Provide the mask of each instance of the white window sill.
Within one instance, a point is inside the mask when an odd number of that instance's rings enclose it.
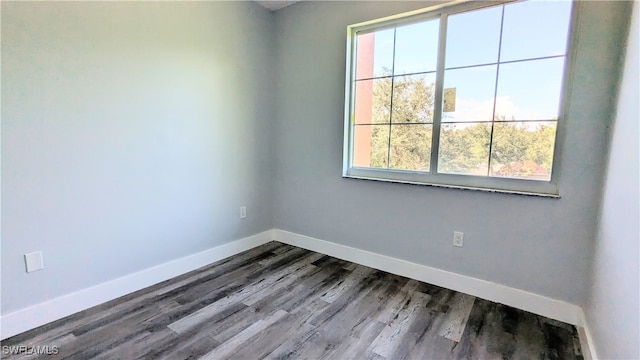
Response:
[[[507,194],[531,196],[558,199],[562,197],[558,194],[536,191],[504,189],[497,187],[483,187],[468,185],[447,184],[441,183],[423,181],[419,181],[407,179],[398,179],[375,177],[363,175],[343,175],[343,178],[366,180],[393,183],[416,185],[444,188],[455,189],[478,191]],[[512,180],[514,179],[499,179],[502,180]],[[548,182],[540,182],[544,184],[548,184]],[[494,178],[487,178],[493,180],[497,180]],[[514,180],[516,181],[527,181],[525,180]]]

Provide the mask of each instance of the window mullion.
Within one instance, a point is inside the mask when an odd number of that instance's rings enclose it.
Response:
[[[500,37],[498,45],[498,50],[496,72],[493,104],[492,117],[490,136],[489,143],[489,149],[487,171],[487,177],[491,176],[492,153],[493,151],[493,142],[495,126],[496,112],[498,90],[498,86],[500,67],[502,45],[502,41],[504,22],[504,15],[505,7],[506,6],[502,5],[502,10],[500,30]]]
[[[389,118],[389,131],[387,149],[387,168],[389,169],[391,168],[390,164],[391,156],[391,137],[393,117],[393,99],[394,93],[395,71],[395,65],[396,43],[396,33],[397,35],[396,29],[394,29],[393,46],[392,60],[391,79],[390,102],[389,107],[390,111]]]
[[[434,102],[434,109],[432,131],[431,158],[430,159],[430,174],[437,174],[439,146],[440,128],[442,112],[444,77],[446,42],[447,20],[448,14],[442,14],[440,20],[437,67]]]

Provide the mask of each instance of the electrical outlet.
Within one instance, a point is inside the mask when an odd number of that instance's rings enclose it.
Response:
[[[240,207],[240,218],[246,218],[247,214],[246,212],[246,208],[247,207],[244,206]]]
[[[453,246],[459,247],[463,247],[463,241],[464,233],[459,231],[454,231],[453,240]]]
[[[36,252],[29,253],[24,255],[26,270],[27,273],[43,269],[44,268],[42,252],[38,251]]]

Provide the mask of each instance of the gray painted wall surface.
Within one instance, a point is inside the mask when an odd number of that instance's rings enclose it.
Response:
[[[269,119],[273,118],[272,74],[273,14],[253,2],[94,2],[52,3],[2,2],[2,314],[272,228],[272,157]],[[24,269],[23,253],[43,250],[45,270],[27,274]],[[248,206],[248,219],[239,220],[239,206]]]
[[[591,260],[602,177],[607,129],[611,121],[623,32],[621,21],[627,9],[626,4],[615,2],[584,2],[582,11],[574,86],[567,124],[568,130],[562,158],[561,200],[346,179],[341,178],[342,158],[346,25],[420,8],[433,3],[403,2],[302,2],[276,12],[276,72],[278,80],[275,127],[276,133],[275,226],[282,229],[506,285],[577,304],[586,302],[589,285],[589,264]],[[451,246],[453,230],[465,231],[464,249]]]
[[[515,287],[578,304],[585,303],[589,290],[589,275],[607,141],[606,129],[610,127],[627,4],[586,1],[583,13],[575,81],[564,153],[560,200],[341,179],[346,25],[423,7],[434,3],[402,2],[313,2],[296,4],[273,15],[254,3],[2,3],[2,308],[3,314],[274,227],[284,229]],[[21,255],[41,249],[45,256],[45,270],[26,275]],[[599,302],[596,288],[591,305],[593,319],[604,315],[612,303]],[[451,247],[452,230],[465,231],[465,248]],[[238,220],[238,206],[248,205],[249,218]],[[606,228],[606,196],[600,238]],[[607,258],[599,247],[596,264]],[[601,347],[614,343],[602,336]],[[597,264],[593,275],[599,281]],[[601,275],[605,282],[612,274]]]
[[[617,108],[617,114],[614,122],[604,188],[602,205],[593,264],[593,284],[590,300],[585,308],[588,324],[595,340],[597,355],[603,359],[640,359],[640,318],[640,278],[639,274],[640,254],[640,236],[639,153],[640,112],[638,101],[640,99],[639,82],[640,77],[638,56],[640,40],[638,36],[640,19],[639,6],[635,3],[633,11]]]

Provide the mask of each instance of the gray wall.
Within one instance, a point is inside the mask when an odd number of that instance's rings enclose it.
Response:
[[[278,135],[275,147],[276,170],[275,191],[275,227],[506,285],[577,304],[586,302],[589,285],[589,264],[591,260],[602,177],[606,139],[605,131],[611,120],[624,24],[626,4],[617,2],[584,2],[582,13],[574,85],[567,125],[568,133],[562,155],[561,200],[346,179],[341,178],[342,155],[346,25],[423,7],[429,4],[417,2],[302,2],[276,12],[276,50],[278,87],[275,126]],[[455,248],[451,246],[453,230],[465,231],[465,248]]]
[[[272,153],[269,121],[273,116],[272,76],[273,14],[253,2],[42,2],[2,2],[2,314],[272,228]],[[24,269],[23,253],[43,250],[45,270],[27,274]],[[248,206],[248,219],[239,220],[239,206]]]
[[[640,96],[638,81],[640,77],[638,56],[640,40],[638,37],[640,16],[638,3],[635,3],[633,13],[617,107],[617,113],[613,128],[600,218],[593,267],[593,285],[590,301],[585,308],[588,324],[595,340],[598,356],[603,359],[640,359],[639,339],[640,281],[639,271],[640,257],[640,227],[638,223],[640,217],[639,174],[639,131],[640,111],[638,103]]]
[[[272,14],[252,2],[142,3],[2,3],[2,313],[6,313],[236,239],[276,227],[507,285],[579,304],[586,303],[605,158],[607,133],[615,103],[614,96],[628,3],[585,2],[580,30],[578,56],[563,162],[560,200],[341,179],[346,25],[430,5],[422,2],[304,2]],[[620,217],[607,202],[616,200],[617,193],[605,196],[594,275],[597,284],[589,310],[593,322],[614,307],[605,301],[607,284],[615,272],[604,270],[615,257],[605,255],[615,227],[606,223]],[[24,273],[23,253],[43,250],[46,269],[30,274]],[[452,230],[465,231],[465,248],[451,247]],[[625,180],[617,169],[606,182],[609,193]],[[603,348],[612,341],[603,336],[607,325],[595,330]],[[240,221],[237,207],[246,204],[250,217]],[[617,118],[629,119],[626,107]],[[631,269],[634,259],[623,262]]]

